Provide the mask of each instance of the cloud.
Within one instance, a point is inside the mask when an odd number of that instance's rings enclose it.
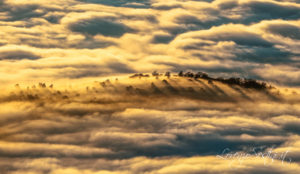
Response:
[[[282,65],[270,66],[272,65],[267,65],[259,69],[255,69],[254,72],[260,76],[264,78],[272,79],[273,81],[277,81],[277,83],[282,84],[286,83],[292,86],[298,86],[299,84],[297,80],[296,80],[299,76],[299,71],[297,67],[293,67]],[[272,73],[269,72],[272,71]]]
[[[20,50],[2,50],[4,51],[0,51],[0,60],[17,60],[26,59],[30,59],[35,60],[33,59],[38,59],[41,57],[37,55],[36,55],[33,53],[28,51]]]
[[[176,8],[182,8],[182,6],[178,3],[177,5],[174,1],[174,3],[169,3],[160,2],[152,4],[152,7],[154,7],[154,9],[163,10],[170,10]]]
[[[236,160],[230,165],[231,161],[227,161],[213,156],[202,157],[196,156],[197,157],[185,158],[156,158],[154,159],[142,157],[135,158],[127,160],[117,160],[110,162],[104,160],[100,160],[96,162],[98,169],[79,168],[68,166],[63,166],[58,163],[61,161],[57,161],[50,159],[41,158],[44,167],[30,167],[31,171],[36,171],[37,173],[40,171],[47,170],[47,168],[56,167],[51,173],[55,174],[58,173],[68,173],[66,172],[79,173],[93,174],[104,173],[146,173],[158,173],[162,174],[169,173],[180,173],[180,171],[184,171],[186,173],[232,173],[239,174],[244,172],[251,173],[272,173],[269,171],[277,171],[274,173],[295,173],[299,170],[299,166],[291,164],[286,163],[282,165],[280,160],[275,160],[272,164],[264,165],[264,159],[255,159],[255,157],[250,157],[247,159],[243,160],[241,164]],[[74,161],[74,163],[84,167],[87,164],[91,162],[82,160],[80,161],[82,162]],[[34,160],[28,160],[30,164],[38,164],[38,162]],[[125,167],[119,167],[115,164],[120,164]],[[23,168],[20,172],[25,170],[27,170]],[[211,161],[215,161],[212,165]],[[131,168],[132,172],[128,172]]]
[[[93,3],[107,5],[111,6],[115,6],[119,7],[119,6],[123,7],[138,8],[145,8],[149,7],[150,3],[149,0],[126,0],[128,1],[120,0],[113,1],[99,0],[85,0],[82,2],[89,3]]]
[[[55,3],[15,1],[9,0],[1,8],[0,37],[1,35],[0,45],[12,45],[35,50],[34,55],[40,55],[40,52],[50,52],[40,57],[46,58],[42,63],[37,58],[30,67],[22,65],[19,72],[12,74],[7,71],[0,71],[7,77],[12,77],[20,79],[37,77],[35,81],[43,74],[48,74],[46,78],[85,78],[122,73],[129,73],[137,71],[144,72],[150,72],[154,69],[165,71],[190,70],[203,70],[214,73],[221,73],[226,76],[231,76],[234,72],[243,77],[263,79],[277,83],[273,78],[268,79],[255,71],[267,64],[289,64],[290,68],[297,69],[296,65],[299,55],[297,37],[297,28],[298,24],[297,13],[299,6],[297,2],[287,1],[194,1],[185,2],[172,0],[167,2],[158,1],[118,1],[114,2],[90,1],[60,1]],[[37,64],[47,64],[46,59],[50,65],[54,57],[65,61],[57,61],[67,67],[74,63],[74,59],[82,56],[100,62],[104,59],[120,59],[122,64],[120,70],[115,70],[119,67],[100,64],[95,72],[91,72],[85,69],[67,68],[46,73],[50,69],[31,69]],[[89,52],[93,50],[98,52],[97,58]],[[273,13],[279,9],[281,13]],[[33,77],[31,73],[38,74]],[[56,74],[64,74],[60,76]]]
[[[72,156],[83,157],[102,156],[106,154],[112,153],[112,152],[106,149],[86,148],[78,147],[71,145],[70,146],[66,145],[56,145],[52,144],[52,145],[39,144],[33,143],[35,144],[27,143],[17,143],[1,142],[0,144],[1,154],[2,156],[6,156],[19,157],[25,156],[29,157],[30,156],[34,157],[53,156]]]
[[[94,18],[93,18],[81,20],[69,25],[70,30],[81,33],[91,35],[95,35],[100,34],[105,36],[116,37],[120,37],[124,34],[128,32],[132,32],[133,30],[121,23],[117,22],[113,19],[101,18],[96,18],[98,17]]]
[[[280,35],[284,37],[288,37],[289,38],[298,40],[300,39],[299,37],[300,31],[299,27],[293,25],[287,24],[272,24],[274,25],[269,25],[267,29],[268,31],[278,35]]]
[[[153,38],[153,41],[151,42],[156,43],[161,43],[166,44],[173,40],[175,38],[172,36],[168,35],[164,34],[166,35],[161,34],[157,34],[159,35],[155,35]]]
[[[251,9],[251,13],[252,11],[254,15],[255,13],[255,18],[260,19],[299,19],[299,8],[300,8],[298,4],[282,3],[275,2],[269,1],[263,2],[265,1],[246,1],[246,3],[244,3],[245,6]]]
[[[112,70],[117,71],[121,73],[133,73],[136,71],[134,70],[127,65],[123,63],[117,62],[109,62],[107,66],[112,69]]]
[[[121,77],[117,80],[105,80],[87,84],[83,82],[74,84],[70,87],[56,87],[60,84],[51,85],[42,83],[26,88],[23,83],[18,85],[9,93],[2,93],[1,98],[1,120],[0,147],[3,158],[19,158],[14,163],[8,164],[2,162],[5,172],[18,171],[23,172],[27,171],[40,173],[45,172],[73,171],[84,172],[121,172],[126,171],[130,173],[147,171],[154,173],[172,172],[177,159],[189,165],[189,159],[207,160],[207,165],[212,165],[211,161],[219,160],[217,166],[221,167],[216,173],[226,170],[231,171],[228,160],[217,158],[216,155],[221,154],[225,148],[230,148],[234,152],[247,152],[247,149],[257,147],[275,147],[278,152],[289,145],[299,133],[296,127],[299,112],[299,99],[293,98],[281,88],[277,90],[269,89],[263,91],[248,89],[235,85],[229,85],[215,81],[211,83],[204,79],[194,79],[172,75],[171,77],[155,77],[129,78]],[[277,171],[292,172],[292,167],[276,168],[274,164],[265,168],[262,160],[251,169],[254,160],[248,160],[243,162],[249,173],[254,172]],[[177,170],[196,172],[208,172],[202,168],[201,164],[196,165],[194,169],[183,167]],[[39,159],[45,162],[45,167],[38,167],[35,163]],[[23,168],[20,163],[31,167]],[[275,95],[282,100],[274,100]],[[297,159],[297,155],[293,154],[292,158]],[[243,167],[236,171],[245,171]],[[143,162],[137,166],[136,161]],[[148,160],[148,164],[142,164]],[[296,167],[296,163],[291,163]]]
[[[246,47],[241,49],[243,49],[243,51],[242,52],[237,54],[237,60],[244,61],[246,60],[255,62],[266,63],[274,64],[283,63],[290,63],[294,61],[291,59],[291,55],[292,56],[290,52],[283,51],[279,49],[274,47],[268,48],[263,48],[259,47],[253,48]]]
[[[164,0],[117,0],[113,1],[101,0],[79,0],[49,1],[0,0],[0,173],[34,173],[38,174],[75,173],[91,174],[98,173],[255,173],[297,173],[299,169],[300,152],[299,148],[299,119],[300,111],[299,88],[299,46],[299,1],[293,0],[236,0],[200,0],[194,1]],[[253,148],[260,150],[262,154],[267,154],[270,149],[280,157],[288,151],[285,161],[258,156],[252,152]],[[178,71],[207,72],[211,78],[178,77]],[[238,154],[251,153],[249,157],[241,160]],[[265,88],[254,87],[263,81],[267,81]],[[245,78],[254,78],[257,82],[241,80]],[[226,148],[231,150],[226,154],[222,154]]]
[[[222,25],[224,26],[214,28],[210,30],[191,32],[182,35],[183,38],[192,36],[200,39],[204,39],[216,41],[232,41],[239,45],[251,46],[266,47],[271,47],[274,45],[273,44],[269,42],[256,33],[248,31],[245,27],[246,26],[238,25]]]

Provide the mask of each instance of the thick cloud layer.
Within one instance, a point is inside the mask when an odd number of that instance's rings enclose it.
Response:
[[[279,1],[271,0],[263,1],[259,0],[253,1],[242,0],[236,1],[227,0],[201,1],[179,1],[175,0],[165,1],[156,0],[136,1],[119,0],[115,1],[79,1],[73,0],[49,2],[33,1],[32,2],[7,0],[1,1],[0,14],[0,22],[1,68],[0,73],[4,75],[3,82],[15,83],[6,78],[13,76],[19,80],[26,79],[33,81],[46,78],[50,80],[61,78],[81,78],[111,75],[135,72],[151,72],[155,70],[167,71],[190,70],[196,71],[201,70],[213,73],[221,73],[225,76],[231,76],[235,75],[250,78],[255,78],[286,86],[298,86],[299,68],[299,17],[300,5],[298,1]],[[98,67],[103,67],[93,73],[87,69],[77,68],[83,61]],[[45,76],[48,63],[55,67],[70,67],[65,69],[51,68],[51,73]],[[7,69],[17,68],[19,72],[14,74]],[[123,64],[127,66],[115,68],[111,64]],[[15,63],[8,63],[13,59]],[[71,75],[76,71],[78,75]],[[29,75],[28,71],[35,75]],[[22,60],[20,63],[15,60]],[[63,74],[61,77],[56,74]],[[283,66],[287,68],[278,68]]]
[[[118,0],[62,0],[50,1],[0,0],[0,173],[62,174],[73,173],[93,174],[98,173],[201,173],[295,173],[299,172],[300,148],[299,130],[300,42],[300,0]],[[179,71],[208,72],[213,78],[196,78],[175,76]],[[268,82],[277,88],[257,84],[250,80],[241,81],[235,78],[225,80],[217,77],[230,77],[251,78]],[[154,74],[154,76],[138,73],[150,73],[154,71],[161,72],[172,72],[171,77]],[[137,73],[130,78],[126,78],[132,73]]]
[[[0,123],[1,127],[0,137],[1,173],[24,173],[28,172],[39,173],[100,173],[104,172],[121,173],[198,173],[256,173],[274,172],[283,173],[296,173],[299,169],[300,152],[298,146],[299,139],[300,111],[299,91],[285,90],[268,87],[264,89],[242,85],[228,83],[213,79],[181,77],[173,75],[169,77],[144,77],[135,75],[130,78],[122,78],[113,80],[97,81],[91,84],[78,83],[74,86],[63,89],[54,85],[40,83],[30,87],[19,84],[8,93],[2,94],[0,99],[1,103]],[[241,161],[241,157],[232,153],[247,153],[251,155]],[[258,153],[268,154],[271,148],[272,156],[265,157]],[[286,154],[284,158],[273,156],[276,152],[277,156]]]

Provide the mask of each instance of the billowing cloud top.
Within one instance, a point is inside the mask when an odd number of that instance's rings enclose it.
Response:
[[[60,174],[129,173],[298,173],[300,169],[299,107],[300,65],[300,0],[57,0],[53,1],[33,0],[0,0],[0,173]],[[202,73],[195,75],[191,73],[176,75],[180,70],[194,72],[202,71],[209,73],[211,78]],[[155,72],[172,72],[161,76]],[[248,154],[241,162],[242,154]],[[261,82],[265,81],[276,88]],[[244,79],[255,79],[260,82]]]
[[[13,83],[12,79],[37,81],[41,79],[45,80],[72,79],[104,76],[135,72],[170,71],[188,70],[193,71],[201,70],[215,74],[221,73],[225,76],[235,76],[259,79],[286,86],[299,86],[299,41],[300,29],[299,25],[300,11],[300,1],[292,0],[279,1],[271,0],[257,0],[253,1],[243,0],[186,1],[172,0],[165,1],[159,0],[71,0],[50,2],[42,1],[29,1],[3,0],[0,7],[0,46],[0,64],[1,84]],[[11,68],[18,71],[11,72]]]

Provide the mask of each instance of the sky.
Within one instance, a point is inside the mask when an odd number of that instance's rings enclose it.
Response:
[[[9,174],[135,174],[143,173],[154,174],[168,174],[185,173],[189,174],[228,173],[245,174],[282,173],[295,174],[300,171],[300,38],[300,0],[54,0],[0,0],[0,173]],[[241,84],[226,83],[216,77],[229,78],[254,79],[259,82],[266,82],[267,86],[263,89],[250,88],[244,85],[245,81],[241,80]],[[177,75],[179,71],[188,72],[204,72],[214,79],[183,77]],[[162,75],[151,75],[155,71]],[[163,74],[170,71],[170,77]]]

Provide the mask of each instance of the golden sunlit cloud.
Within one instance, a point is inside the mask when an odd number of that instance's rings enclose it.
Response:
[[[0,0],[0,174],[83,174],[122,173],[126,174],[151,173],[173,174],[178,173],[281,173],[296,174],[300,169],[299,129],[300,125],[300,102],[299,98],[300,58],[300,2],[296,0],[200,0],[196,1],[168,0],[63,0],[51,1]]]

